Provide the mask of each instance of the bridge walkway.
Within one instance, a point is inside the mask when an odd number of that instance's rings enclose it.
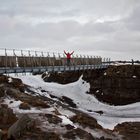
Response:
[[[6,74],[13,73],[35,73],[48,71],[49,72],[57,72],[72,71],[83,70],[98,69],[107,68],[109,65],[110,58],[102,58],[99,56],[80,55],[78,54],[73,55],[71,60],[71,64],[70,66],[66,66],[67,59],[66,58],[65,54],[61,53],[57,53],[51,52],[53,53],[47,52],[32,51],[28,50],[20,50],[0,49],[0,74],[8,73]]]

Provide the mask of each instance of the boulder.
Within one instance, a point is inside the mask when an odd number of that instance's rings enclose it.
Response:
[[[34,98],[36,99],[31,101],[33,102],[30,102],[31,105],[35,107],[48,108],[50,107],[46,102],[40,99],[36,98]]]
[[[114,129],[114,132],[116,132],[123,136],[125,140],[139,140],[140,138],[140,122],[124,122],[124,123],[116,125]]]
[[[76,108],[77,107],[75,103],[74,104],[73,100],[65,96],[64,97],[63,95],[61,100],[66,103],[70,106],[74,108]]]
[[[45,114],[45,117],[47,117],[48,122],[51,123],[57,124],[62,122],[62,119],[57,116],[58,115],[49,114]]]
[[[74,123],[78,123],[84,127],[90,127],[92,129],[102,129],[102,128],[97,122],[95,118],[94,120],[94,118],[90,116],[85,114],[80,113],[70,118],[70,120],[74,122]]]
[[[10,97],[18,100],[21,95],[21,92],[19,90],[12,87],[5,87],[4,89],[6,93],[6,95],[10,96]]]
[[[9,107],[5,104],[1,104],[0,107],[0,128],[7,128],[14,123],[17,119],[16,115],[14,114],[12,109],[8,108]]]
[[[64,138],[71,139],[76,139],[77,138],[85,140],[95,140],[95,138],[90,134],[92,133],[89,133],[79,128],[75,129],[74,129],[67,132],[63,135]]]
[[[20,109],[26,110],[30,110],[30,105],[27,103],[21,103],[19,106]]]
[[[22,115],[19,119],[19,120],[16,121],[8,130],[8,137],[9,139],[13,137],[13,138],[17,139],[23,134],[27,131],[31,129],[32,127],[33,129],[35,125],[35,121],[30,118],[27,114]]]
[[[44,101],[37,97],[30,96],[26,96],[20,99],[24,102],[25,102],[34,107],[47,108],[51,107],[46,103],[48,102]]]
[[[8,77],[4,75],[0,75],[0,84],[4,83],[8,83]]]
[[[5,96],[5,90],[3,88],[4,85],[1,85],[0,88],[0,98]]]
[[[21,79],[16,78],[12,78],[12,82],[9,83],[13,86],[13,87],[18,89],[22,92],[24,92],[25,91],[24,86],[24,84],[23,84]]]

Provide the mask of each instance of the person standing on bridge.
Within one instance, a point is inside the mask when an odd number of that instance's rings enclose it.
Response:
[[[74,52],[74,51],[71,53],[68,52],[67,54],[64,49],[64,52],[67,58],[67,66],[70,66],[71,62],[71,56]]]

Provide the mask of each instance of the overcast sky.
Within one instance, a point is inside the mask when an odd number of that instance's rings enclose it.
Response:
[[[41,50],[48,51],[63,52],[63,50],[70,51],[75,51],[75,54],[88,54],[101,56],[106,57],[110,57],[113,59],[121,60],[127,59],[131,60],[132,58],[136,60],[140,59],[140,0],[0,0],[0,48],[15,48],[22,49]]]

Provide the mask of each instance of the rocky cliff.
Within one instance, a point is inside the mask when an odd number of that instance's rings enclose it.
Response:
[[[0,140],[58,140],[67,140],[71,139],[72,140],[76,139],[93,140],[106,140],[117,139],[120,135],[112,131],[104,129],[98,124],[97,120],[85,113],[79,110],[72,108],[71,103],[69,98],[63,98],[66,100],[58,99],[56,100],[54,96],[48,98],[44,96],[39,95],[36,91],[29,86],[28,85],[24,85],[20,79],[10,77],[2,75],[0,78]],[[47,93],[47,91],[41,90],[37,92]],[[94,131],[95,135],[91,133]],[[100,135],[95,134],[99,133]]]
[[[125,65],[123,66],[111,66],[107,69],[103,71],[96,74],[93,74],[96,72],[91,72],[90,77],[88,76],[86,77],[85,75],[85,79],[90,82],[91,87],[90,90],[90,94],[94,94],[98,99],[104,102],[106,102],[110,104],[119,105],[125,105],[131,103],[139,102],[140,100],[140,66],[129,65]]]
[[[125,105],[131,103],[139,102],[140,100],[140,65],[124,65],[120,66],[111,66],[106,69],[98,70],[80,71],[76,72],[72,73],[74,72],[56,73],[51,73],[49,77],[48,77],[45,75],[43,75],[44,80],[48,82],[52,82],[50,81],[57,82],[63,84],[70,83],[76,81],[82,75],[83,75],[83,79],[90,83],[90,92],[87,94],[92,94],[98,99],[101,101],[111,104],[116,105]]]
[[[6,139],[20,140],[67,140],[71,139],[72,140],[82,139],[87,140],[140,140],[140,122],[126,122],[116,125],[113,130],[106,129],[102,127],[99,123],[90,113],[94,113],[99,117],[107,115],[102,109],[97,111],[88,110],[84,111],[84,112],[77,108],[78,104],[74,103],[72,99],[64,96],[60,97],[57,97],[51,94],[51,91],[48,91],[41,88],[36,88],[29,85],[23,84],[22,80],[17,78],[13,78],[8,76],[1,75],[0,78],[0,140],[8,140]],[[90,91],[84,94],[89,95],[93,95],[101,101],[111,104],[117,105],[124,104],[134,103],[140,101],[140,66],[134,66],[128,65],[126,66],[111,66],[107,69],[98,70],[82,71],[75,72],[59,73],[43,74],[42,77],[45,81],[52,82],[57,82],[63,84],[70,83],[78,80],[82,74],[84,80],[90,83]],[[134,116],[134,117],[138,118],[140,116]],[[128,118],[133,116],[126,116]],[[118,118],[124,116],[118,116],[117,120]],[[112,118],[109,116],[108,120]],[[137,111],[135,115],[138,115]]]

